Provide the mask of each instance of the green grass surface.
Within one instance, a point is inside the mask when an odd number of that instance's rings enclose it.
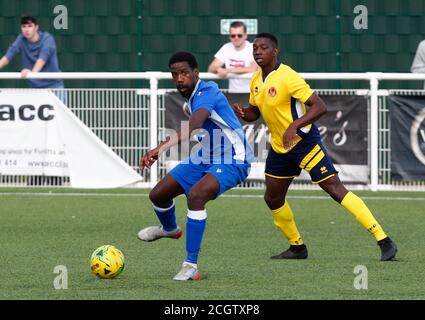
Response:
[[[0,241],[2,272],[0,284],[0,299],[170,299],[174,300],[193,299],[278,299],[425,299],[425,284],[423,280],[425,256],[425,193],[379,193],[357,192],[365,201],[385,230],[399,244],[398,262],[379,262],[380,252],[373,238],[363,230],[353,217],[321,191],[289,191],[289,199],[303,238],[309,249],[309,259],[300,261],[269,260],[270,256],[286,249],[288,245],[274,226],[271,215],[262,198],[262,190],[235,190],[225,195],[243,195],[244,197],[221,197],[207,205],[208,221],[199,262],[202,281],[184,283],[173,281],[173,276],[178,272],[185,257],[185,236],[179,240],[162,239],[156,242],[144,243],[135,238],[140,228],[158,223],[147,197],[147,190],[101,190],[95,191],[34,189],[0,189]],[[103,244],[112,244],[122,250],[126,259],[125,269],[118,278],[110,280],[99,279],[90,272],[89,258],[93,250]],[[66,265],[68,272],[68,290],[54,290],[53,281],[58,275],[53,272],[56,265]],[[365,265],[368,271],[368,290],[356,290],[353,285],[356,265]],[[184,196],[177,199],[177,221],[185,229],[186,205]]]

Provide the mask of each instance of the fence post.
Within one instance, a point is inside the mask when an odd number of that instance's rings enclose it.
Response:
[[[158,143],[158,79],[155,77],[150,77],[150,101],[149,118],[150,126],[149,124],[150,130],[150,150],[156,147]],[[150,187],[153,188],[157,184],[158,178],[158,160],[150,167]]]
[[[370,109],[370,140],[370,184],[369,186],[372,191],[378,191],[378,172],[379,168],[378,163],[379,159],[378,126],[378,114],[379,110],[378,105],[378,97],[379,81],[376,75],[371,75],[370,82],[370,94],[371,98]]]

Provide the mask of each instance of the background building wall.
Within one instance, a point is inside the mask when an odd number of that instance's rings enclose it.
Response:
[[[215,52],[228,40],[228,36],[220,34],[220,18],[258,18],[258,31],[275,33],[279,40],[282,60],[301,72],[410,72],[410,67],[418,44],[425,36],[425,0],[364,0],[360,2],[356,0],[274,0],[270,1],[252,0],[119,0],[28,0],[12,1],[0,0],[0,53],[4,54],[8,46],[16,37],[19,32],[19,19],[24,12],[39,17],[41,29],[52,33],[56,39],[60,64],[63,71],[167,71],[168,58],[173,51],[186,50],[195,53],[199,61],[201,71],[205,71]],[[66,87],[93,86],[107,87],[139,86],[142,82],[120,81],[66,81]],[[53,25],[54,17],[53,8],[61,4],[68,8],[69,30],[56,30]],[[368,30],[355,30],[353,22],[356,16],[353,11],[359,3],[368,9]],[[318,84],[321,88],[334,87],[365,86],[359,82],[322,82]],[[392,83],[393,87],[422,88],[422,82]],[[1,81],[1,86],[23,86],[21,81]],[[20,66],[17,60],[4,71],[19,71]]]

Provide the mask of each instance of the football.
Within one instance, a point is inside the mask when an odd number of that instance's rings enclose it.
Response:
[[[108,279],[114,278],[118,276],[123,270],[125,265],[124,256],[122,252],[114,246],[110,245],[102,245],[95,250],[92,254],[90,260],[90,265],[92,272],[101,278]]]

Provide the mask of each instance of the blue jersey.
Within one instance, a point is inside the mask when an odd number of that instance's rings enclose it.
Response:
[[[199,80],[188,102],[189,113],[193,113],[200,109],[207,109],[210,115],[204,123],[202,129],[197,135],[198,140],[200,141],[201,147],[195,156],[203,163],[223,163],[227,164],[232,163],[252,163],[254,156],[252,149],[247,140],[241,125],[227,99],[219,89],[216,83],[212,81],[207,82]]]
[[[53,36],[46,32],[40,32],[40,37],[39,41],[32,43],[25,39],[21,33],[7,50],[6,57],[10,62],[17,54],[21,55],[22,68],[32,70],[37,60],[41,59],[46,63],[40,72],[60,72],[57,55],[56,46]],[[56,88],[59,86],[63,86],[63,81],[60,79],[29,79],[30,83],[33,88]]]

